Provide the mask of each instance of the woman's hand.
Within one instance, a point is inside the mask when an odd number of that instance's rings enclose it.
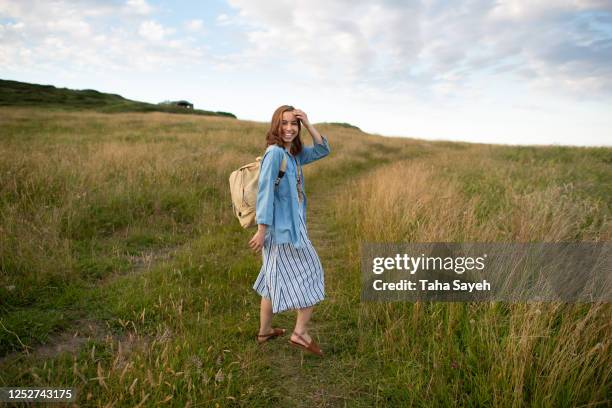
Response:
[[[249,242],[249,245],[254,252],[260,252],[263,246],[265,237],[265,230],[259,229],[258,230]]]
[[[312,137],[315,144],[324,144],[323,140],[319,132],[312,126],[307,117],[306,113],[299,109],[294,109],[293,113],[302,123],[308,130]]]
[[[309,127],[310,125],[310,123],[306,114],[306,113],[299,109],[294,109],[293,113],[302,123],[304,126]]]

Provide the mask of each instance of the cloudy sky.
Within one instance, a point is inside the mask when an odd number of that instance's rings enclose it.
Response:
[[[372,133],[393,136],[513,144],[612,145],[612,0],[406,1],[392,0],[246,0],[168,1],[139,0],[69,1],[0,0],[0,78],[80,89],[91,88],[153,103],[171,99],[188,99],[201,109],[229,111],[244,119],[266,122],[280,104],[291,104],[305,111],[313,122],[348,122]]]

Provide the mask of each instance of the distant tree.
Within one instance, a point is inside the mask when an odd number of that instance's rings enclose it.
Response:
[[[179,100],[181,101],[176,101],[175,104],[177,106],[189,109],[193,109],[194,107],[194,105],[193,104],[189,102],[184,100]]]

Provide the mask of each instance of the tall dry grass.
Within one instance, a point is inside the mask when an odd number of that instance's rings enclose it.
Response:
[[[575,240],[590,241],[609,241],[612,233],[606,202],[590,197],[582,197],[571,184],[561,185],[553,184],[525,191],[515,189],[512,172],[516,171],[510,163],[503,166],[491,159],[484,159],[476,164],[472,155],[479,155],[476,149],[466,154],[440,155],[434,162],[427,160],[401,162],[378,170],[369,177],[355,181],[350,187],[350,192],[338,206],[343,215],[349,214],[356,222],[355,230],[358,234],[359,239],[375,241],[449,242],[558,242]],[[502,186],[503,191],[483,183],[477,195],[469,196],[464,193],[465,187],[458,179],[464,171],[475,168],[482,174],[495,181],[495,186]],[[444,163],[447,169],[441,171],[441,165],[436,163]]]
[[[396,400],[416,402],[411,393],[420,393],[437,405],[471,404],[501,406],[574,406],[580,403],[598,405],[608,402],[611,379],[612,356],[610,349],[612,310],[609,304],[565,304],[447,303],[386,304],[362,303],[359,312],[360,351],[367,354],[375,350],[376,358],[388,365],[387,387],[405,384],[410,390]],[[503,160],[504,154],[487,147],[475,146],[467,150],[444,152],[434,157],[395,163],[351,183],[336,201],[335,214],[341,225],[341,238],[348,243],[353,262],[348,269],[359,271],[359,245],[365,242],[529,242],[609,241],[611,237],[609,203],[593,195],[583,194],[592,181],[576,182],[559,182],[567,171],[567,166],[553,163],[532,163],[533,173],[526,173],[524,164]]]

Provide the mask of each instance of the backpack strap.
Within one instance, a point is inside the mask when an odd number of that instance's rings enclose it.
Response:
[[[286,171],[287,161],[286,162],[286,157],[284,154],[279,171],[279,173],[275,181],[275,186],[279,186],[278,185],[280,182]]]
[[[286,154],[284,154],[283,157],[277,177],[274,183],[276,188],[277,187],[284,175],[286,171],[287,163]],[[274,145],[270,145],[266,150],[263,157],[268,153]],[[263,158],[261,159],[263,162]]]

